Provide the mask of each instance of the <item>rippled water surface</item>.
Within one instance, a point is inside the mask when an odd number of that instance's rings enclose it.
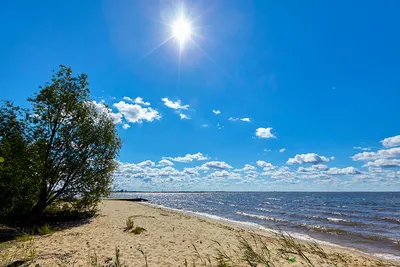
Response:
[[[345,246],[351,246],[371,253],[390,254],[400,257],[400,192],[368,193],[361,192],[353,193],[348,192],[332,193],[281,192],[212,192],[208,193],[113,193],[112,198],[133,198],[140,197],[145,198],[156,204],[172,208],[208,214],[242,222],[247,222],[307,235],[314,238],[327,241]]]

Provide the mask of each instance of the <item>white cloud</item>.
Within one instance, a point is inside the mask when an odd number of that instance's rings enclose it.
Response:
[[[260,128],[256,129],[256,131],[255,135],[260,138],[276,138],[276,136],[270,132],[274,128],[269,127],[267,128]]]
[[[391,147],[400,146],[400,135],[395,136],[386,138],[380,142],[382,143],[384,147]]]
[[[187,119],[191,119],[186,115],[181,113],[179,114],[181,119],[181,120],[185,119],[189,120]]]
[[[176,158],[169,157],[165,159],[167,159],[178,162],[186,163],[191,162],[194,160],[201,161],[201,160],[205,160],[209,159],[208,157],[203,155],[203,154],[199,152],[195,154],[188,154],[183,157],[174,157]]]
[[[365,151],[368,151],[372,149],[368,147],[367,148],[361,147],[360,147],[353,147],[353,149]]]
[[[160,166],[173,166],[174,164],[174,163],[168,160],[164,159],[163,159],[159,161],[158,164]]]
[[[251,121],[250,118],[235,118],[231,117],[227,120],[234,121],[240,121],[238,120],[245,122],[250,122]]]
[[[316,164],[329,161],[329,159],[323,156],[320,156],[314,153],[308,153],[306,154],[298,154],[293,158],[289,158],[287,162],[287,164],[308,164],[306,163],[312,164]]]
[[[217,126],[219,130],[224,128],[224,126],[223,126],[218,123]]]
[[[195,169],[197,168],[184,168],[183,172],[189,175],[194,176],[199,176],[199,174],[197,170]]]
[[[264,171],[261,175],[270,176],[270,177],[275,179],[290,178],[294,178],[295,175],[294,174],[287,166],[283,166],[276,170],[269,169],[265,170]]]
[[[125,124],[121,127],[126,130],[126,129],[130,128],[130,125],[129,124]]]
[[[323,171],[327,171],[329,169],[328,166],[327,166],[323,164],[315,164],[317,165],[313,165],[310,167],[304,168],[306,167],[299,167],[298,170],[300,172],[310,172]]]
[[[174,102],[170,100],[167,98],[162,98],[163,103],[164,101],[165,106],[166,106],[173,109],[184,109],[184,110],[188,109],[189,105],[182,105],[180,100],[178,100]]]
[[[132,98],[128,97],[124,96],[126,97],[123,97],[123,100],[130,101],[130,102],[134,102],[134,100]]]
[[[128,122],[135,123],[141,123],[144,121],[152,122],[154,120],[158,120],[162,117],[161,116],[157,111],[149,107],[150,108],[144,108],[137,104],[129,104],[123,101],[119,101],[121,102],[115,103],[113,105],[125,118]]]
[[[324,173],[332,175],[351,175],[360,174],[361,172],[355,168],[354,167],[350,167],[342,168],[332,167],[334,168],[330,168]]]
[[[220,110],[212,110],[212,112],[216,115],[217,115],[221,114]]]
[[[256,162],[257,166],[262,167],[264,171],[272,170],[276,168],[276,166],[275,166],[270,163],[263,161],[260,160]]]
[[[98,102],[94,101],[91,103],[93,103],[97,110],[99,112],[103,113],[107,115],[113,120],[114,124],[118,124],[122,123],[122,115],[119,113],[113,113],[111,109],[106,106],[103,102]]]
[[[206,128],[210,126],[207,124],[202,124],[201,126],[202,128]]]
[[[359,160],[367,161],[381,159],[385,159],[394,158],[400,156],[400,147],[398,148],[394,148],[378,150],[377,152],[362,152],[352,156],[352,159],[356,161],[361,161]]]
[[[224,170],[220,171],[216,171],[208,175],[207,178],[211,179],[212,178],[217,179],[226,178],[236,180],[240,180],[240,175],[236,173],[231,172]]]
[[[286,148],[283,148],[278,151],[281,153],[285,152]]]
[[[372,162],[369,162],[363,166],[371,167],[375,166],[378,167],[387,168],[400,167],[400,159],[378,159]]]
[[[204,167],[216,169],[222,169],[220,170],[226,169],[230,169],[233,167],[231,166],[225,162],[217,161],[211,161],[206,163],[205,163],[201,166]]]
[[[155,163],[150,160],[146,160],[146,161],[141,162],[137,164],[136,165],[140,167],[151,167],[155,166]]]
[[[244,168],[242,170],[246,172],[247,171],[253,171],[257,170],[257,168],[251,165],[247,164],[245,164]]]
[[[134,103],[137,104],[148,106],[150,105],[150,102],[144,102],[142,98],[141,97],[137,97],[134,99],[133,99],[129,97],[123,97],[123,100],[129,101]]]

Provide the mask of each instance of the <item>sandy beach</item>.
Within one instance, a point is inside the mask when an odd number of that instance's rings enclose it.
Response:
[[[230,258],[229,266],[251,266],[242,260],[243,256],[243,247],[241,250],[239,240],[247,239],[255,250],[260,252],[261,242],[265,242],[268,248],[267,258],[270,262],[270,266],[368,266],[400,266],[398,263],[376,258],[354,250],[327,246],[318,249],[306,242],[299,240],[302,253],[309,259],[312,265],[299,254],[295,247],[284,245],[281,238],[276,237],[273,233],[248,229],[229,223],[191,215],[145,204],[125,201],[105,200],[100,204],[100,214],[87,223],[81,224],[44,236],[35,237],[34,242],[36,257],[28,266],[91,266],[90,259],[97,261],[98,266],[109,266],[115,259],[116,247],[120,252],[120,261],[122,266],[146,266],[145,256],[149,266],[195,266],[217,266],[217,251],[221,251]],[[135,227],[142,227],[147,230],[137,235],[124,230],[129,216],[133,219]],[[20,242],[13,245],[8,249],[15,252],[21,246]],[[290,257],[294,257],[295,262],[288,261]],[[267,266],[260,264],[257,266]]]

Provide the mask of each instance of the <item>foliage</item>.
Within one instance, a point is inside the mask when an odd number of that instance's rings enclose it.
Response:
[[[111,189],[112,173],[116,166],[115,158],[119,152],[121,144],[112,118],[106,109],[100,109],[92,102],[86,73],[73,77],[71,69],[61,65],[59,70],[53,74],[51,82],[46,84],[32,97],[27,99],[33,107],[29,110],[16,107],[10,102],[6,102],[0,108],[0,157],[4,158],[4,162],[0,162],[0,192],[4,192],[0,198],[0,219],[15,217],[17,215],[30,215],[37,216],[42,215],[45,208],[56,202],[67,203],[75,210],[84,211],[94,211],[101,197],[108,195]]]
[[[133,216],[129,216],[126,222],[126,223],[125,231],[130,231],[134,229],[134,225]]]
[[[54,232],[54,229],[48,224],[46,224],[38,228],[38,234],[41,235],[45,235],[50,234]]]

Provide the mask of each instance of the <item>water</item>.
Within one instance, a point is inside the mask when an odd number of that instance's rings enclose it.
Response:
[[[317,192],[212,192],[208,193],[113,193],[112,198],[135,198],[140,197],[150,200],[151,203],[177,209],[216,216],[236,221],[249,223],[275,229],[279,228],[301,236],[305,236],[343,246],[351,247],[387,258],[400,259],[400,192],[381,192],[377,193],[355,192],[325,193]]]

